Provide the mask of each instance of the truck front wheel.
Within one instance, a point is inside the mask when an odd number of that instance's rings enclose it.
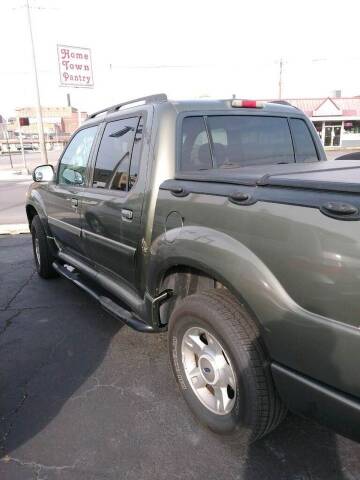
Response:
[[[31,231],[33,247],[34,258],[37,271],[40,276],[45,279],[52,278],[57,276],[56,272],[52,266],[54,259],[51,253],[46,234],[43,227],[42,223],[38,215],[35,215],[31,223]]]
[[[169,322],[169,347],[172,368],[183,395],[190,408],[198,419],[215,432],[233,435],[242,442],[250,443],[270,432],[279,424],[286,414],[286,410],[275,388],[271,374],[269,362],[256,324],[246,309],[226,289],[213,289],[202,293],[185,297],[172,312]]]

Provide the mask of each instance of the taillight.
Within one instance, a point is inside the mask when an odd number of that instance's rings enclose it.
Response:
[[[241,100],[236,99],[232,100],[232,107],[241,108],[262,108],[264,104],[263,103],[263,102],[255,100]]]

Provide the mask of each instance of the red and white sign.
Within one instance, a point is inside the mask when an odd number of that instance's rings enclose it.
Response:
[[[61,45],[57,45],[57,46],[60,80],[60,85],[63,86],[76,87],[91,88],[94,86],[92,65],[91,60],[91,49],[78,47]]]

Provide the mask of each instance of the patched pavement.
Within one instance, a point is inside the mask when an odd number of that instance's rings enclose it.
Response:
[[[290,415],[274,433],[247,449],[233,443],[227,438],[219,437],[200,426],[192,416],[183,401],[170,371],[167,354],[166,335],[149,335],[137,333],[105,314],[91,298],[63,279],[42,280],[35,274],[29,235],[0,238],[0,479],[5,480],[67,480],[120,479],[139,480],[204,479],[273,480],[360,479],[360,445],[335,434],[311,421]]]

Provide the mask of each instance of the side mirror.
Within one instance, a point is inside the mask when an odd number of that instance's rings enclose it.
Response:
[[[36,182],[49,182],[53,181],[55,176],[53,166],[51,165],[43,165],[36,167],[33,172],[33,180]]]
[[[81,185],[84,183],[84,179],[80,172],[77,171],[70,168],[65,168],[63,172],[62,173],[62,178],[68,183],[74,185]]]

